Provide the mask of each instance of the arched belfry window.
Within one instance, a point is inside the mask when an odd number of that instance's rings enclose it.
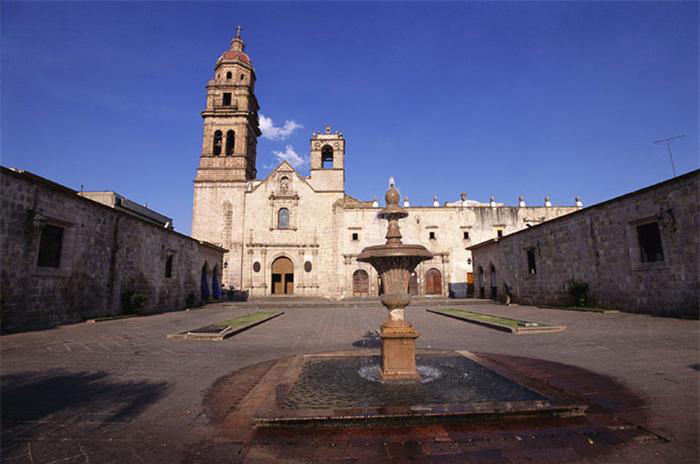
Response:
[[[226,134],[225,155],[226,156],[232,156],[233,154],[235,137],[235,133],[233,130],[229,130]]]
[[[221,155],[222,147],[222,132],[218,130],[214,132],[213,145],[213,152],[212,152],[214,156],[217,156]]]
[[[333,168],[333,148],[329,145],[325,145],[322,149],[321,155],[322,167],[324,169],[328,169]]]
[[[230,71],[226,73],[226,80],[230,80],[232,77],[232,71],[231,73]]]
[[[289,227],[289,213],[288,209],[284,208],[281,208],[278,212],[278,228],[281,229],[288,229]]]

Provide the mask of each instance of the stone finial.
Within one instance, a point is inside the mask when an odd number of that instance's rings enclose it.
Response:
[[[491,196],[489,202],[490,206],[492,207],[496,207],[496,203],[495,198],[494,196]]]
[[[581,208],[583,207],[583,204],[580,198],[580,196],[576,196],[575,199],[575,203],[576,207]]]
[[[462,202],[465,202],[467,200],[467,196],[466,192],[462,192],[460,195],[460,198]]]
[[[234,50],[239,51],[243,51],[245,48],[245,44],[243,40],[240,35],[240,31],[243,29],[239,24],[236,29],[236,34],[234,38],[232,39],[231,44],[231,48]]]
[[[391,205],[398,206],[399,200],[400,197],[398,192],[392,182],[385,196],[386,205],[389,206]]]
[[[524,195],[520,195],[518,201],[519,208],[520,207],[524,207],[526,206],[525,199]]]
[[[409,200],[407,196],[405,196],[403,202],[403,207],[406,208],[410,206]]]
[[[395,181],[393,177],[394,176],[390,176],[389,181],[389,185],[390,189],[391,187],[395,187]]]
[[[544,206],[547,207],[551,207],[552,205],[551,201],[549,196],[545,196],[544,202]]]
[[[376,197],[374,199],[373,198],[372,207],[376,208],[379,207],[379,203]]]
[[[325,129],[325,133],[327,134],[331,134],[331,127],[330,125],[326,125]]]
[[[440,205],[438,200],[438,196],[436,195],[434,195],[433,202],[433,207],[439,207]]]

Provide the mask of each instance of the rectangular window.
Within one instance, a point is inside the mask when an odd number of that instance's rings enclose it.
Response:
[[[63,236],[64,228],[52,225],[45,225],[41,233],[37,266],[46,267],[59,268],[63,241]]]
[[[168,254],[166,258],[165,269],[165,277],[167,278],[171,278],[172,276],[173,259],[173,255],[172,254]]]
[[[664,260],[660,233],[657,221],[647,224],[643,224],[636,227],[641,255],[641,263],[652,262],[663,262]]]
[[[465,240],[469,240],[469,233],[468,231],[464,231],[463,234],[463,239]]]
[[[223,106],[230,106],[231,104],[232,99],[231,98],[231,93],[223,93]]]
[[[499,238],[503,237],[503,231],[502,229],[498,229],[497,232],[497,237]]]
[[[436,235],[435,232],[431,232],[433,231],[429,232],[429,238],[430,240],[434,240],[436,239]]]
[[[358,233],[352,233],[352,239],[353,241],[357,241],[359,240],[359,236]]]
[[[529,274],[535,274],[536,272],[536,262],[535,249],[530,249],[526,250],[527,255],[528,271]]]

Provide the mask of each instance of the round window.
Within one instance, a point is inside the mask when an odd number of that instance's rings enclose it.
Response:
[[[261,269],[261,266],[259,262],[254,262],[253,267],[254,272],[258,273]]]
[[[311,272],[312,268],[312,263],[310,261],[306,261],[304,265],[304,268],[306,272]]]

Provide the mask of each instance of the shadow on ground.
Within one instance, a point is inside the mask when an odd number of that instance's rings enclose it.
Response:
[[[362,338],[353,342],[352,344],[354,347],[369,348],[377,348],[381,347],[381,339],[377,331],[367,331],[362,337]]]
[[[77,423],[89,421],[99,427],[113,423],[124,423],[129,422],[146,408],[163,397],[170,386],[164,382],[152,383],[147,381],[121,382],[110,380],[110,374],[103,372],[69,372],[56,370],[45,373],[24,372],[3,377],[0,385],[2,442],[3,454],[39,433],[44,429],[50,430],[58,424]]]

